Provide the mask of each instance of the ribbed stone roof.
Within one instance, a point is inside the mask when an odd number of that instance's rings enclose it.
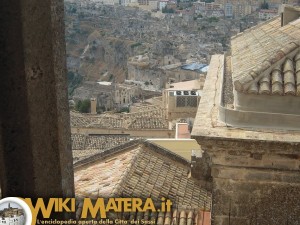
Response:
[[[262,94],[296,95],[299,91],[297,88],[298,84],[297,77],[297,72],[299,68],[299,61],[297,65],[299,54],[300,26],[300,18],[282,27],[281,26],[281,17],[276,17],[244,32],[234,37],[231,42],[232,52],[232,76],[235,89],[240,92]]]
[[[247,93],[256,94],[262,94],[285,95],[295,95],[300,96],[300,51],[297,55],[292,58],[286,58],[284,62],[280,65],[276,66],[270,73],[268,73],[257,82],[252,83],[252,84],[247,91]]]

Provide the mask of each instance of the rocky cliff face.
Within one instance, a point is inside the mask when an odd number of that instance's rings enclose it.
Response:
[[[118,6],[107,6],[90,2],[77,0],[72,3],[66,2],[66,32],[68,63],[68,69],[73,72],[83,77],[83,82],[88,81],[109,81],[122,82],[131,76],[137,77],[140,81],[156,83],[159,88],[162,88],[161,80],[156,82],[156,78],[164,76],[158,68],[167,64],[180,63],[184,63],[188,60],[192,59],[205,64],[209,63],[210,55],[220,53],[224,50],[220,40],[229,39],[227,31],[231,29],[232,23],[224,20],[217,23],[210,22],[206,20],[195,20],[192,16],[188,18],[175,15],[167,15],[162,19],[151,17],[151,13],[134,8]],[[145,69],[129,67],[128,60],[133,57],[146,54],[149,58],[149,65]]]
[[[121,82],[125,80],[126,73],[127,69],[127,60],[130,55],[132,51],[130,45],[133,44],[129,41],[112,38],[102,39],[98,38],[94,38],[92,41],[88,42],[84,51],[80,57],[80,62],[79,73],[82,74],[89,80],[116,81]]]

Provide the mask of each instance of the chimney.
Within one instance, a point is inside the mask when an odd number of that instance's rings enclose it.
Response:
[[[97,102],[96,98],[91,98],[91,114],[97,114],[97,109],[96,111],[97,106]]]
[[[294,7],[286,5],[284,5],[282,6],[281,19],[281,26],[284,26],[293,21],[299,18],[300,16],[300,8],[298,7]]]

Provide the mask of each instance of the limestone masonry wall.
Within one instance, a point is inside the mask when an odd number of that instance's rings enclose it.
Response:
[[[212,211],[213,217],[212,225],[271,224],[300,224],[300,177],[299,173],[300,163],[299,143],[267,142],[252,140],[247,141],[239,140],[207,140],[201,139],[201,148],[210,155],[211,169],[211,175],[213,179],[212,189],[213,199],[213,207]]]

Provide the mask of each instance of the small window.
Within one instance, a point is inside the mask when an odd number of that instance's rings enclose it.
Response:
[[[176,100],[176,107],[185,107],[186,105],[186,99],[185,98],[187,97],[182,96],[178,96]]]
[[[176,107],[197,107],[197,96],[177,96],[176,101]]]

